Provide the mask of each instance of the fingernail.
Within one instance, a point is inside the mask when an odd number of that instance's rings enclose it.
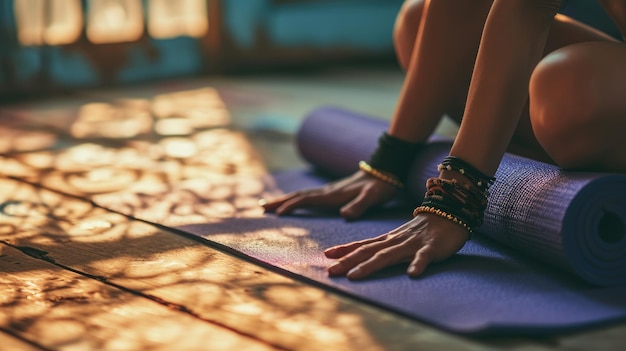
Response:
[[[421,272],[419,271],[417,266],[409,266],[407,270],[407,274],[408,274],[410,278],[417,278],[420,276]]]
[[[362,271],[360,267],[358,266],[353,268],[347,273],[347,277],[353,279],[359,278]]]
[[[349,210],[344,210],[343,212],[342,210],[340,214],[344,220],[348,221],[352,221],[357,218],[357,217],[354,212],[355,211]]]
[[[339,271],[340,273],[341,268],[341,264],[338,263],[333,265],[328,268],[328,272],[331,274],[338,274]]]
[[[267,203],[268,202],[264,199],[259,199],[258,201],[258,205],[262,207],[264,207]]]

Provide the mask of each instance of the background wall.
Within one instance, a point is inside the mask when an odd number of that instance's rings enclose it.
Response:
[[[161,79],[246,70],[272,69],[380,59],[393,60],[392,33],[395,17],[404,0],[8,0],[0,2],[0,94],[18,94],[125,84]],[[619,33],[595,0],[568,0],[562,12],[618,37]]]

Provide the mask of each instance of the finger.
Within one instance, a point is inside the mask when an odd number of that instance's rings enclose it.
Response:
[[[365,245],[384,240],[388,237],[388,234],[384,234],[377,237],[349,243],[347,244],[339,245],[329,248],[324,251],[325,256],[329,258],[334,258],[332,259],[340,258]]]
[[[325,200],[323,194],[311,193],[304,193],[290,199],[284,202],[273,211],[278,215],[288,214],[299,208],[314,207],[320,206],[324,205]]]
[[[435,260],[435,256],[433,250],[431,246],[428,245],[417,251],[407,270],[408,275],[412,277],[417,277],[425,271],[429,264]]]
[[[355,195],[349,192],[337,194],[329,194],[325,191],[310,191],[295,197],[286,201],[275,210],[276,215],[281,215],[290,213],[299,208],[322,208],[336,209],[342,204],[350,200]]]
[[[358,265],[368,260],[378,252],[394,244],[386,240],[376,241],[361,246],[341,258],[334,264],[327,269],[330,276],[344,276],[351,270]]]
[[[402,262],[406,262],[410,260],[411,254],[404,248],[402,244],[400,244],[380,250],[368,260],[359,264],[353,268],[347,273],[347,277],[352,280],[356,280],[365,278],[370,275],[379,271],[384,268],[398,264]]]
[[[379,202],[378,195],[376,192],[370,191],[366,191],[369,189],[364,189],[364,191],[361,191],[358,196],[344,206],[340,209],[340,213],[342,217],[352,220],[361,217],[366,211]]]
[[[262,199],[258,201],[259,206],[263,207],[266,212],[273,212],[284,203],[289,200],[293,198],[302,194],[302,192],[293,192],[278,197],[270,200]]]

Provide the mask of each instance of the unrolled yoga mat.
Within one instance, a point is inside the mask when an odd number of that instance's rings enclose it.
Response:
[[[234,218],[211,224],[185,226],[180,229],[200,236],[287,273],[454,332],[473,334],[542,334],[569,331],[626,320],[626,175],[618,175],[564,172],[553,166],[506,154],[497,175],[483,227],[463,249],[449,260],[431,266],[423,277],[411,280],[403,272],[406,267],[392,267],[365,281],[351,282],[344,278],[328,278],[326,268],[332,261],[324,257],[322,251],[329,246],[376,236],[394,228],[410,218],[410,208],[382,208],[359,221],[347,222],[334,215],[304,211],[288,217]],[[347,111],[333,108],[322,108],[312,112],[302,124],[297,140],[302,156],[327,174],[340,176],[352,173],[358,161],[369,155],[386,123]],[[423,196],[425,179],[436,174],[436,164],[448,153],[450,142],[433,140],[414,160],[409,191],[415,201]],[[280,173],[274,177],[278,187],[285,192],[324,184],[328,180],[308,170]]]

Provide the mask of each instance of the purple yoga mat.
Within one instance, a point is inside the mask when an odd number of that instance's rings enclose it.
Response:
[[[512,155],[506,154],[496,174],[497,180],[490,190],[491,194],[484,224],[480,229],[481,233],[507,245],[543,261],[575,273],[590,283],[607,286],[626,285],[626,174],[566,172],[555,166]],[[334,176],[345,176],[357,170],[358,160],[368,159],[376,144],[377,139],[387,126],[385,122],[336,108],[321,108],[312,112],[306,119],[299,132],[298,147],[303,157],[318,168]],[[414,159],[409,178],[409,197],[421,202],[425,189],[426,179],[437,175],[436,166],[448,153],[451,146],[451,141],[437,141],[431,143]]]
[[[575,330],[626,320],[626,219],[626,175],[618,175],[562,172],[556,167],[507,154],[496,176],[485,223],[478,234],[456,255],[449,260],[431,266],[423,277],[411,280],[404,273],[405,267],[392,267],[365,281],[351,282],[344,278],[328,278],[326,268],[332,261],[323,256],[322,251],[329,246],[379,235],[410,219],[410,209],[389,207],[375,212],[360,221],[346,222],[337,216],[303,211],[290,217],[232,218],[216,223],[184,226],[179,229],[201,236],[235,252],[291,275],[454,332],[472,334],[544,334]],[[329,175],[340,176],[352,173],[358,161],[369,155],[387,123],[333,107],[314,110],[307,118],[298,133],[298,146],[304,158]],[[436,174],[436,164],[448,153],[450,142],[431,142],[414,160],[409,195],[415,202],[422,197],[425,179]],[[279,173],[274,178],[277,186],[285,192],[324,184],[328,180],[309,170]]]

